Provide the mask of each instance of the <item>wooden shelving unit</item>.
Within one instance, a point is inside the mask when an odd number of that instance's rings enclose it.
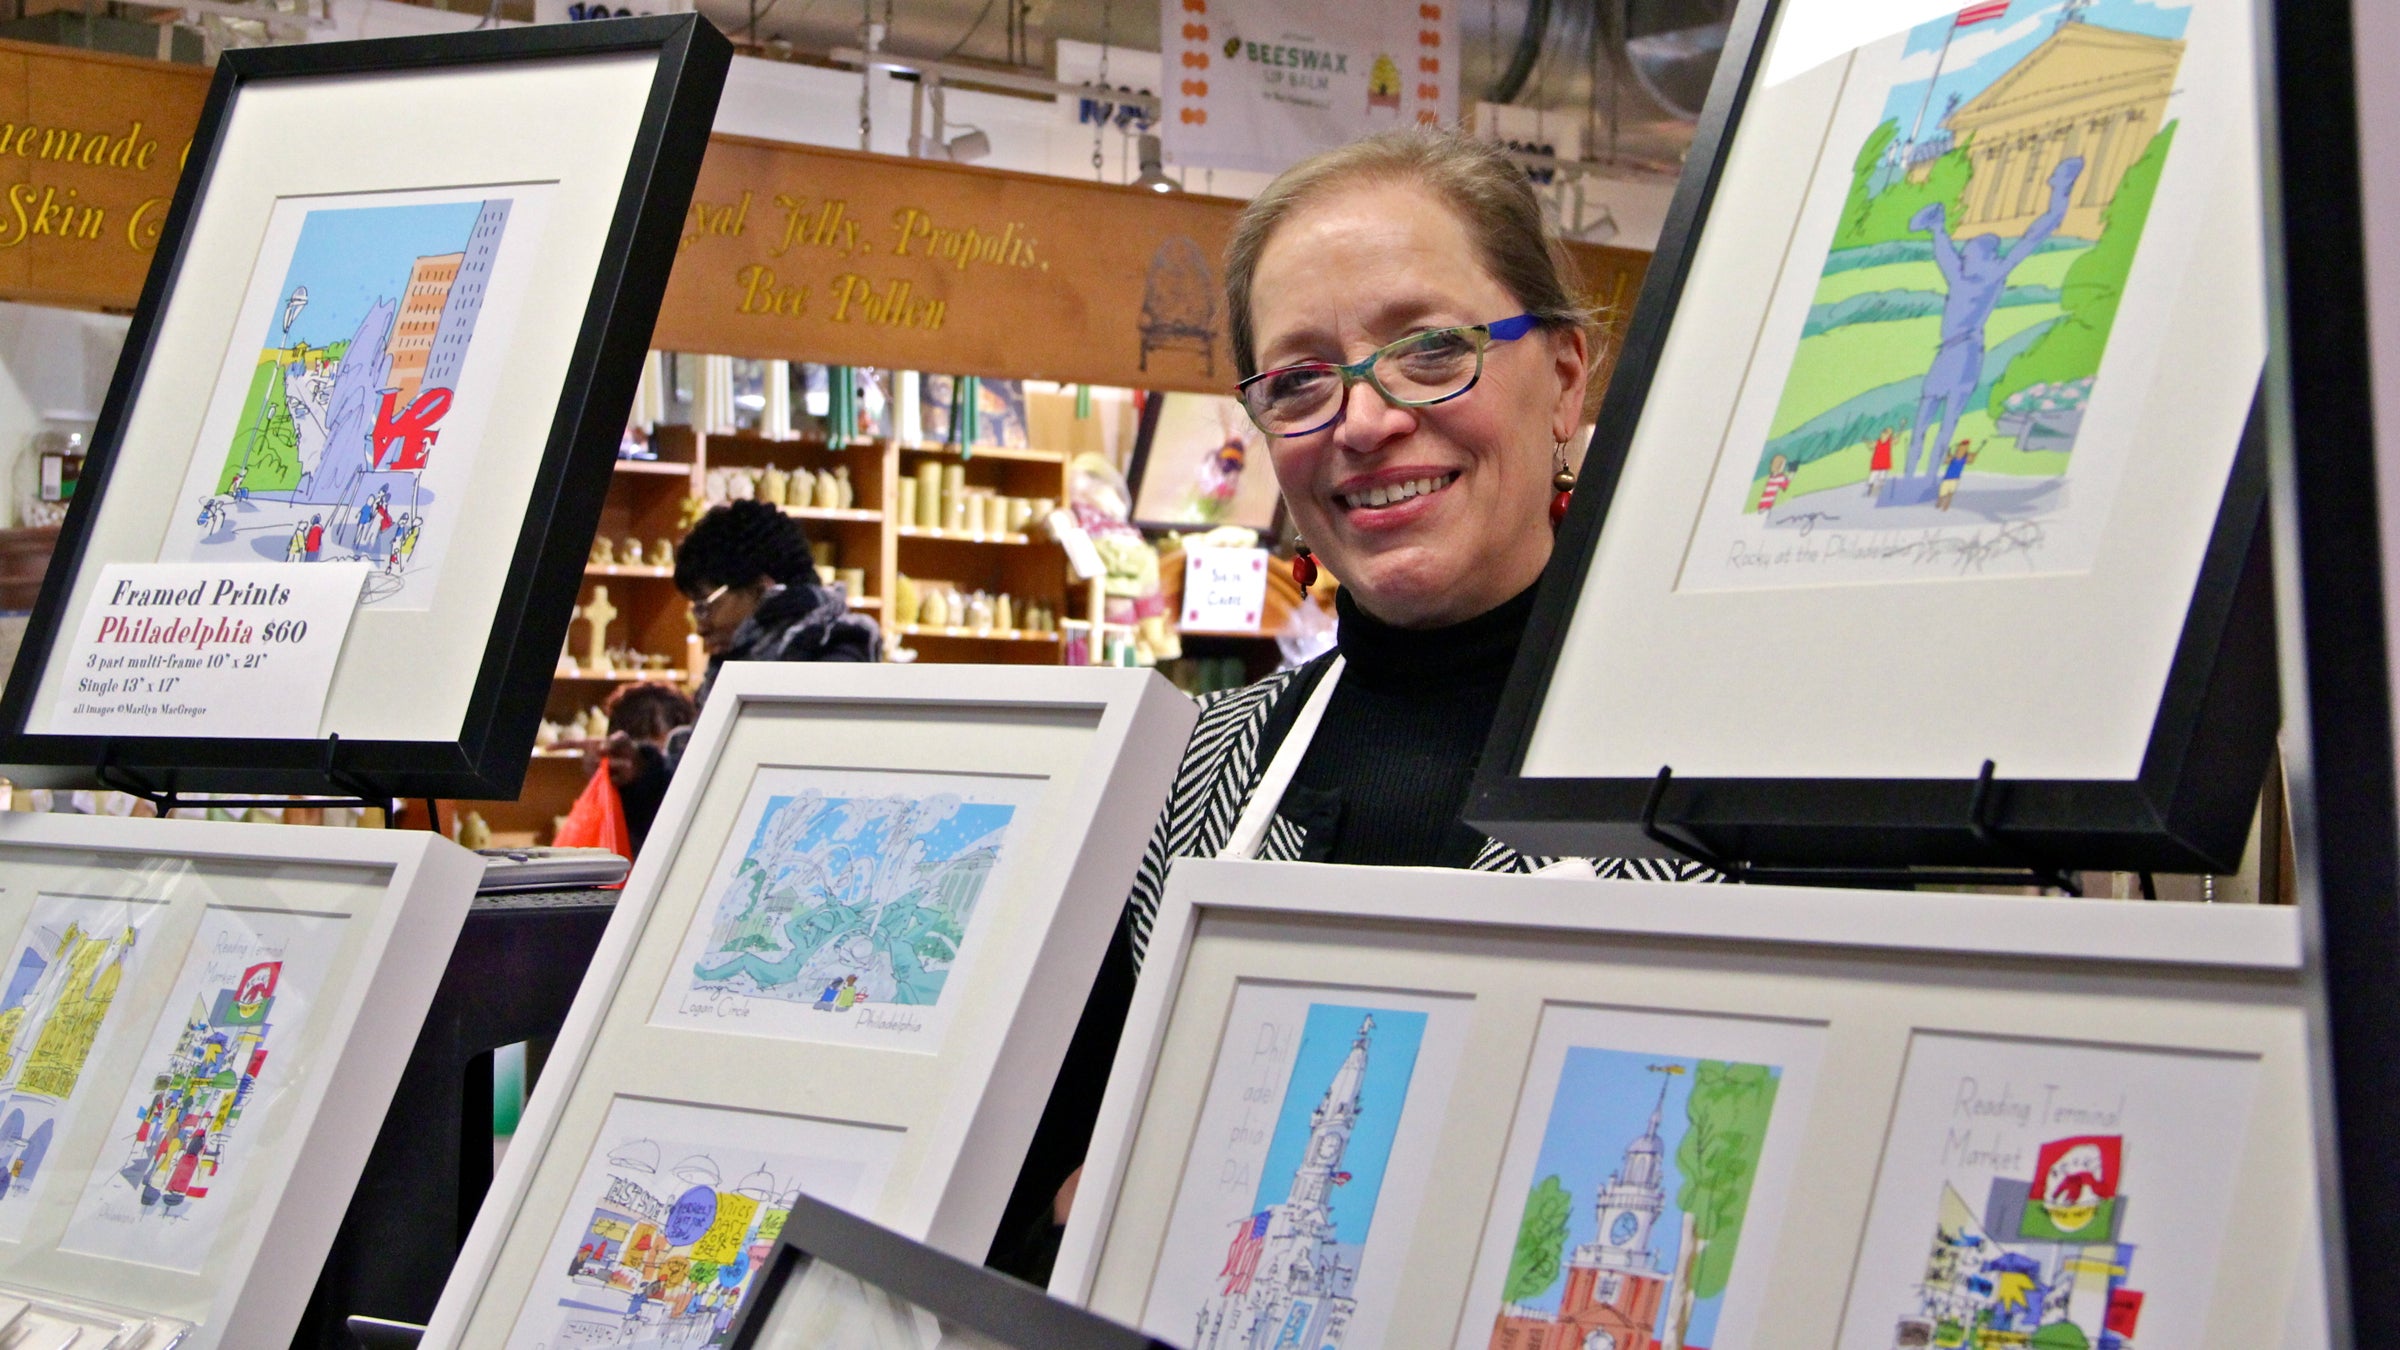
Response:
[[[1044,604],[1064,619],[1083,602],[1070,583],[1063,548],[1026,533],[985,533],[925,528],[899,518],[898,482],[930,459],[960,466],[967,486],[1016,497],[1065,502],[1067,454],[1044,450],[978,446],[963,455],[957,446],[864,441],[837,450],[815,437],[775,438],[662,425],[652,438],[658,460],[618,460],[597,533],[615,544],[629,537],[642,541],[646,556],[660,539],[680,543],[685,499],[703,495],[709,470],[728,467],[847,472],[856,502],[849,508],[786,507],[816,543],[832,545],[834,567],[862,571],[866,585],[848,598],[853,609],[870,614],[921,662],[1057,665],[1068,651],[1065,633],[890,623],[889,599],[899,574]],[[639,681],[669,681],[693,688],[706,665],[690,626],[687,603],[672,583],[673,568],[647,562],[586,565],[576,605],[580,611],[603,585],[616,612],[606,644],[675,657],[669,670],[559,669],[544,716],[561,723],[604,701],[617,687]],[[479,811],[500,843],[546,842],[585,782],[579,746],[535,749],[523,792],[516,801],[460,801],[458,809]],[[582,658],[588,624],[579,618],[570,629],[569,651]]]

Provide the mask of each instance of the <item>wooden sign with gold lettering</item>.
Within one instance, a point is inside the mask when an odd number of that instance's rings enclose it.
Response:
[[[137,300],[212,76],[207,69],[15,42],[0,42],[0,298],[77,307],[130,309]]]
[[[1235,380],[1223,309],[1220,259],[1241,202],[725,136],[713,138],[652,345],[662,349],[1219,393]],[[1593,301],[1621,319],[1638,291],[1647,253],[1580,246],[1574,248]]]
[[[711,143],[653,343],[662,348],[971,374],[1183,389],[1221,389],[1232,382],[1217,263],[1237,202],[719,135]]]
[[[711,141],[652,344],[660,349],[1217,393],[1235,381],[1223,312],[1221,256],[1240,202],[721,135]],[[0,41],[0,299],[121,310],[136,303],[211,77],[203,68]],[[1594,304],[1621,321],[1639,287],[1647,253],[1581,246],[1574,247]]]

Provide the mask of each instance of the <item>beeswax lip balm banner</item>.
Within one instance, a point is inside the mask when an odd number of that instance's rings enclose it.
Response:
[[[1283,0],[1162,0],[1162,137],[1168,158],[1177,164],[1277,172],[1309,154],[1383,130],[1455,122],[1458,108],[1456,0],[1353,0],[1340,4],[1294,6]]]

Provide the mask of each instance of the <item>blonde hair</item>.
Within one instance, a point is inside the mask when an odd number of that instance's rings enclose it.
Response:
[[[1378,134],[1313,156],[1284,172],[1250,203],[1235,224],[1226,254],[1226,294],[1234,362],[1242,379],[1257,373],[1256,346],[1250,304],[1256,268],[1273,233],[1292,215],[1346,187],[1393,184],[1420,188],[1448,207],[1464,226],[1483,266],[1544,328],[1590,330],[1595,315],[1582,301],[1579,270],[1547,221],[1528,175],[1500,146],[1451,131],[1403,130]]]

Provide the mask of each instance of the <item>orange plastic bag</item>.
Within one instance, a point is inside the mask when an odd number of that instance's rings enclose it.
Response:
[[[609,849],[630,860],[633,856],[633,847],[620,796],[604,764],[594,775],[574,804],[557,833],[554,842],[558,847],[600,847]]]

